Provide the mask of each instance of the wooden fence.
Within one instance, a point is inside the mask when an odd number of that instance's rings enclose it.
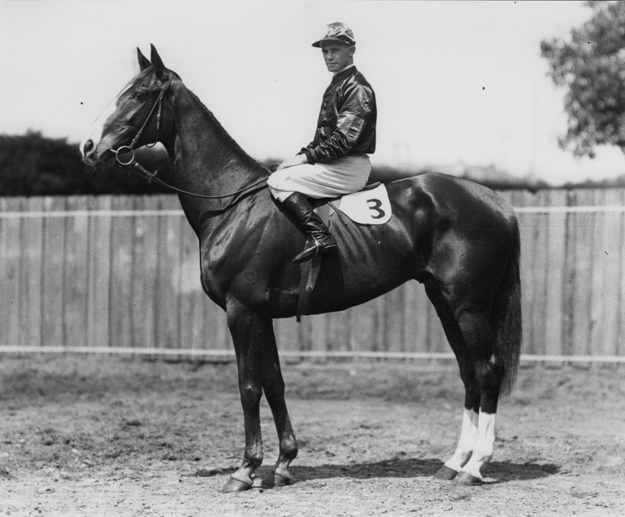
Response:
[[[0,198],[0,351],[58,350],[219,355],[230,354],[232,349],[224,313],[203,294],[199,281],[198,241],[184,218],[176,196],[122,197]],[[533,194],[522,191],[500,192],[516,208],[521,227],[525,359],[562,359],[625,362],[625,316],[621,307],[625,299],[625,189],[607,190],[550,190]],[[380,298],[346,311],[303,318],[299,325],[292,319],[274,321],[280,349],[286,355],[380,355],[388,357],[451,357],[440,323],[420,284],[413,281]]]

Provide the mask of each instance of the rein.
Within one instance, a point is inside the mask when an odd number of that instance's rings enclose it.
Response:
[[[184,190],[169,184],[157,177],[158,169],[151,173],[135,160],[135,152],[130,146],[122,146],[116,150],[110,149],[116,156],[116,163],[122,168],[129,168],[128,171],[134,173],[149,183],[155,183],[178,193],[195,197],[207,199],[223,199],[245,193],[249,193],[266,187],[267,179],[265,178],[234,192],[222,195],[208,195],[196,193]],[[127,153],[130,152],[131,156],[128,160],[124,160],[120,157],[120,153]]]
[[[265,187],[267,180],[266,178],[245,187],[237,191],[223,195],[207,195],[187,191],[171,185],[156,177],[158,173],[158,169],[151,173],[136,161],[134,148],[156,109],[158,108],[156,120],[157,124],[157,135],[156,140],[151,147],[153,147],[159,140],[161,116],[162,112],[162,99],[171,82],[171,77],[161,88],[159,95],[145,121],[131,142],[129,146],[121,146],[116,149],[109,149],[115,156],[116,164],[122,168],[128,168],[129,171],[134,173],[149,183],[155,182],[155,183],[178,193],[195,197],[207,199],[221,199],[239,195],[245,193],[250,193]],[[234,198],[223,210],[227,209],[237,201]],[[125,155],[130,152],[130,158],[124,160],[120,155]]]

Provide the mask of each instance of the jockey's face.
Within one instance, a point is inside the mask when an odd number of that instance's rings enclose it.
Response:
[[[337,42],[329,42],[325,43],[322,43],[322,52],[327,68],[331,72],[335,72],[340,70],[353,63],[353,57],[355,50],[355,46],[349,46],[349,45]]]

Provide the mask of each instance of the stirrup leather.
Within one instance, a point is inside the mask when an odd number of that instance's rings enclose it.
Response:
[[[308,244],[308,240],[307,238],[305,249],[294,258],[293,261],[295,263],[299,263],[307,261],[313,257],[323,253],[330,252],[336,250],[337,246],[333,239],[329,245],[324,245],[322,240],[317,238],[315,235],[311,234],[309,236],[312,240],[310,247]]]
[[[314,252],[314,256],[320,254],[324,247],[320,239],[317,238],[313,235],[311,235],[312,240],[312,244],[315,248]]]

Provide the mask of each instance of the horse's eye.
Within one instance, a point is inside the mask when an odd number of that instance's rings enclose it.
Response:
[[[137,100],[142,100],[145,98],[146,94],[146,93],[142,91],[138,91],[133,94],[133,98]]]

